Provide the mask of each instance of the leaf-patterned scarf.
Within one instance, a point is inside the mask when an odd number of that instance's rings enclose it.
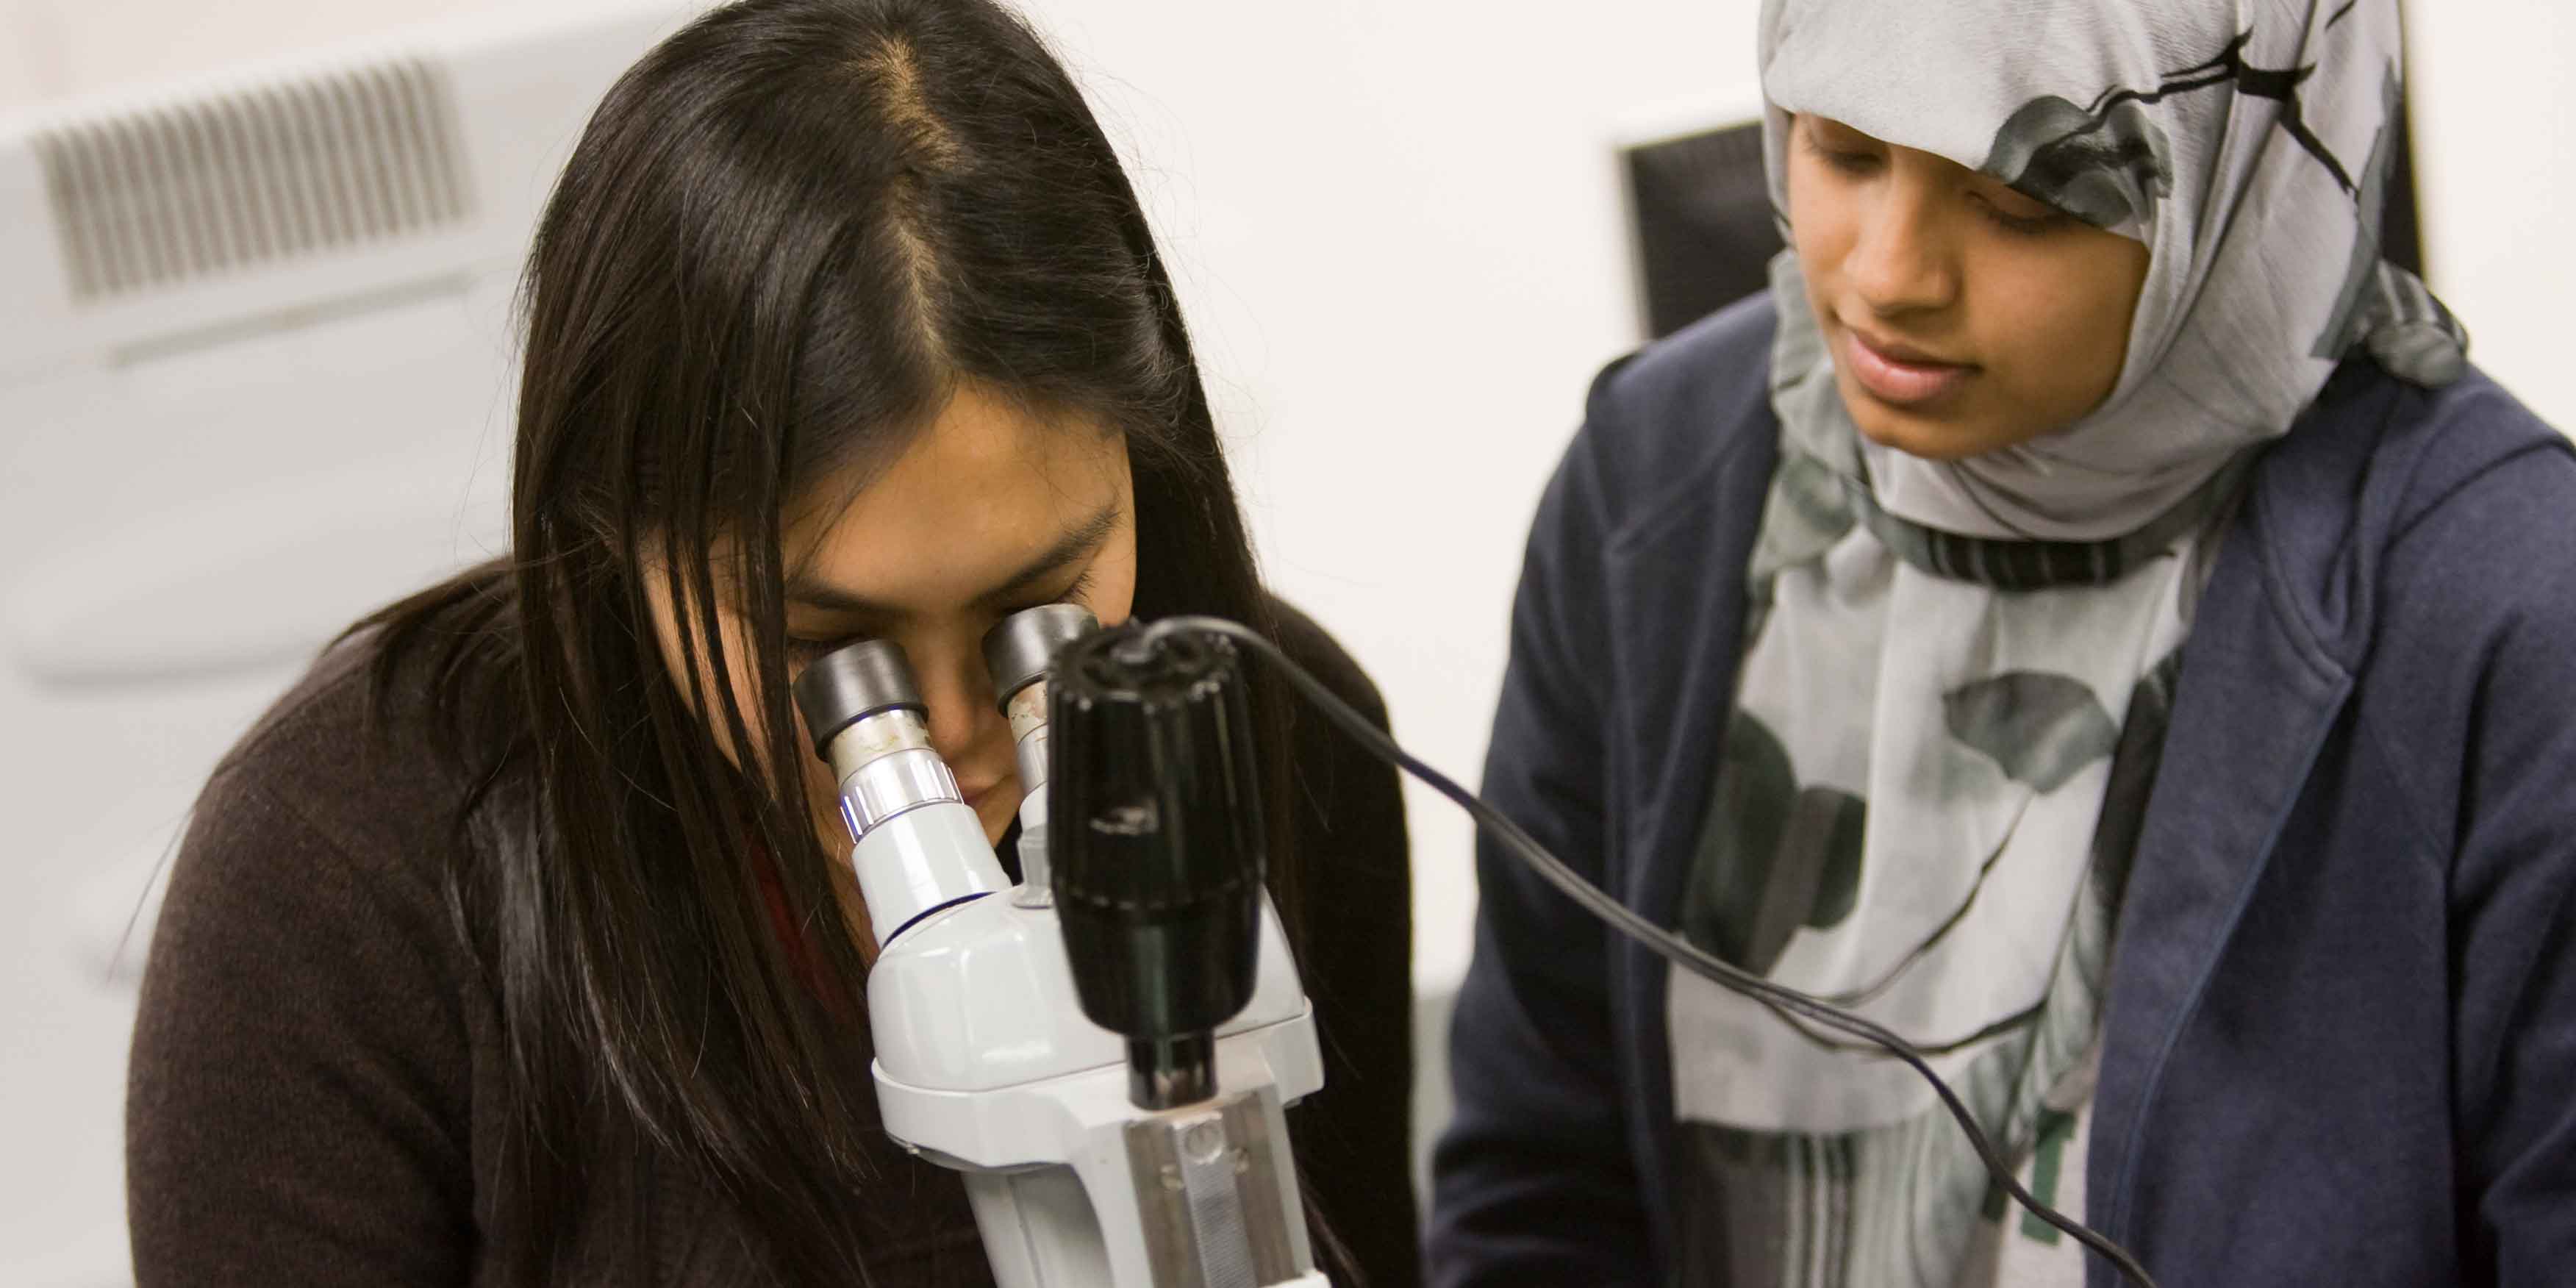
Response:
[[[1942,465],[1868,443],[1851,427],[1792,253],[1774,263],[1773,397],[1783,448],[1753,560],[1747,654],[1682,912],[1682,931],[1727,960],[1860,1011],[1923,1046],[2040,1196],[2080,1217],[2082,1159],[2116,906],[2156,763],[2191,611],[2252,449],[2286,431],[2346,352],[2363,348],[2401,377],[2438,384],[2462,371],[2464,338],[2439,302],[2377,254],[2399,76],[2396,0],[2070,0],[2055,4],[1765,0],[1761,43],[1772,195],[1780,210],[1788,116],[1807,111],[1986,172],[2152,250],[2121,378],[2100,410],[2025,447]],[[1683,1283],[1765,1285],[2080,1283],[2078,1247],[2010,1211],[1929,1089],[1907,1068],[1677,971],[1668,988],[1674,1098],[1698,1220],[1683,1222]]]

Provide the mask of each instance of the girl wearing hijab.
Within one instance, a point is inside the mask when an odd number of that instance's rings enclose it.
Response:
[[[1924,1049],[2035,1195],[2127,1247],[2164,1283],[2562,1283],[2576,1249],[2576,452],[2464,359],[2464,334],[2418,281],[2380,259],[2378,218],[2402,121],[2395,0],[2210,0],[2032,5],[1767,0],[1760,40],[1770,190],[1789,238],[1769,290],[1607,370],[1534,522],[1485,788],[1508,815],[1628,905],[1735,965],[1862,1013]],[[1614,935],[1489,846],[1475,959],[1454,1020],[1457,1119],[1438,1151],[1430,1269],[1440,1285],[2110,1285],[2112,1267],[2004,1197],[1925,1082],[1894,1059],[1725,991]]]
[[[1324,633],[1262,590],[1176,297],[1122,166],[1066,72],[1018,17],[984,0],[752,0],[711,11],[653,50],[605,95],[543,212],[528,271],[510,553],[363,622],[227,757],[199,801],[153,942],[135,1037],[128,1119],[130,1216],[139,1284],[207,1286],[966,1288],[993,1280],[958,1174],[910,1154],[883,1130],[870,1077],[864,958],[874,941],[828,772],[812,754],[787,698],[801,665],[855,637],[899,645],[921,687],[931,739],[1008,865],[1021,791],[979,640],[1003,614],[1057,600],[1108,621],[1200,611],[1247,621],[1383,720],[1368,680]],[[1328,1083],[1288,1115],[1321,1265],[1345,1288],[1418,1281],[1407,1159],[1409,907],[1404,828],[1392,771],[1284,704],[1255,668],[1254,712],[1274,893],[1319,1018]]]

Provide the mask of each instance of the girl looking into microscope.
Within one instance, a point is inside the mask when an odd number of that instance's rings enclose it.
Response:
[[[1535,518],[1485,785],[1505,813],[1636,911],[1739,969],[1856,1011],[1921,1050],[2033,1196],[2124,1246],[2162,1283],[2545,1284],[2576,1260],[2576,452],[2464,358],[2464,334],[2418,279],[2381,259],[2381,218],[2404,130],[2396,0],[2089,0],[2052,4],[1766,0],[1759,38],[1770,193],[1789,241],[1768,290],[1607,370]],[[1475,960],[1454,1020],[1458,1118],[1438,1151],[1430,1269],[1436,1284],[2111,1286],[2111,1264],[2006,1196],[1928,1084],[1884,1052],[1666,965],[1487,847]]]
[[[1081,604],[1103,621],[1202,612],[1250,622],[1383,721],[1368,680],[1322,631],[1262,590],[1170,277],[1120,163],[1067,74],[1022,20],[983,0],[747,0],[704,15],[651,52],[607,93],[545,207],[527,270],[510,553],[364,621],[230,755],[206,789],[177,863],[144,985],[129,1103],[130,1220],[143,1285],[975,1285],[991,1279],[957,1174],[908,1155],[877,1124],[862,981],[871,937],[830,780],[792,715],[788,686],[805,662],[856,637],[899,643],[924,693],[931,739],[997,844],[1022,800],[978,643],[1002,615],[1051,600]],[[1254,670],[1273,890],[1320,1018],[1328,1085],[1289,1115],[1320,1263],[1338,1285],[1408,1285],[1417,1275],[1407,1151],[1409,939],[1407,851],[1393,775],[1315,720],[1295,722]]]

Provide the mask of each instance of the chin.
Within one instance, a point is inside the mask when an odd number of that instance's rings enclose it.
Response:
[[[2023,437],[2000,431],[1978,418],[1927,415],[1891,407],[1854,390],[1843,390],[1845,406],[1857,430],[1870,442],[1925,460],[1945,462],[1971,457],[2012,445]]]
[[[1978,436],[1959,427],[1922,417],[1889,414],[1882,408],[1873,408],[1870,415],[1854,414],[1853,421],[1864,437],[1874,443],[1922,459],[1946,462],[1977,454],[1985,449]]]

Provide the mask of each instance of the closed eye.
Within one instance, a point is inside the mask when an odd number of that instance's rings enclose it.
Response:
[[[2046,206],[2015,193],[2013,198],[2040,207],[2036,212],[2024,213],[2006,209],[2002,199],[1982,192],[1972,190],[1971,198],[1988,220],[2003,231],[2019,236],[2038,236],[2065,225],[2073,217],[2065,211]]]
[[[1816,158],[1833,169],[1854,177],[1866,177],[1877,172],[1883,164],[1883,158],[1874,152],[1826,146],[1809,132],[1800,131],[1800,143]]]
[[[829,639],[809,638],[790,634],[783,640],[786,657],[793,664],[804,665],[841,648],[869,637],[866,632]],[[1058,595],[1050,599],[1012,605],[1001,610],[999,617],[1050,603],[1082,603],[1086,601],[1094,585],[1094,575],[1087,567]]]
[[[1078,602],[1089,593],[1093,580],[1088,566],[1125,519],[1124,508],[1114,502],[1069,526],[1048,549],[974,598],[968,611],[989,612],[995,619],[1048,602]],[[871,628],[828,639],[788,634],[785,651],[790,659],[811,660],[869,635],[887,633],[891,625],[907,617],[898,606],[882,603],[800,574],[790,578],[785,589],[791,608],[801,608],[834,623]],[[1079,563],[1084,566],[1065,591],[1051,600],[1028,601],[1022,598]]]

